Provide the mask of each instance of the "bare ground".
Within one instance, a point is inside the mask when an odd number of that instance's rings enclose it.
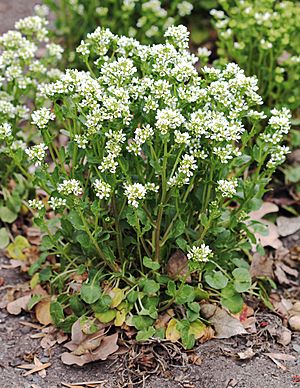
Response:
[[[212,340],[198,347],[197,352],[202,360],[201,366],[191,365],[185,367],[175,366],[170,368],[163,376],[152,376],[146,380],[144,386],[148,388],[173,388],[177,387],[186,388],[271,388],[296,387],[300,383],[293,382],[294,376],[300,375],[300,352],[300,335],[294,333],[292,343],[286,347],[276,344],[272,338],[265,336],[262,332],[258,335],[241,336],[226,340]],[[112,361],[92,363],[82,368],[63,365],[59,357],[63,350],[62,346],[55,345],[47,355],[40,345],[40,340],[31,337],[40,331],[23,325],[23,321],[34,322],[34,318],[27,314],[11,317],[4,308],[0,312],[0,339],[1,343],[0,364],[0,387],[25,388],[52,388],[63,387],[62,382],[69,383],[91,381],[104,381],[99,387],[111,388],[128,386],[129,381],[121,377],[124,372],[122,357],[116,364]],[[24,370],[18,369],[17,365],[31,362],[34,354],[43,362],[51,362],[51,367],[47,369],[47,376],[43,379],[36,374],[25,377],[23,376]],[[8,269],[1,269],[1,275],[5,280],[0,297],[4,295],[4,287],[22,282],[27,279],[16,270]],[[285,371],[277,366],[263,353],[267,352],[290,354],[295,356],[295,360],[282,362],[286,367]],[[251,346],[257,355],[249,360],[237,360],[237,352],[244,351]],[[276,319],[275,315],[261,311],[261,319],[272,321]],[[0,264],[8,264],[8,259],[0,258]],[[134,387],[143,387],[142,382]]]

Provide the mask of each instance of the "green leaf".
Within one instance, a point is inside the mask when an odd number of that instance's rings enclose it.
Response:
[[[187,242],[182,238],[180,237],[176,239],[176,243],[179,248],[184,252],[188,251],[187,250]]]
[[[156,282],[153,280],[149,279],[145,279],[143,282],[143,291],[147,294],[155,294],[160,288],[160,284]]]
[[[172,229],[172,237],[175,238],[179,237],[180,236],[184,233],[186,227],[184,222],[181,220],[177,220],[174,225]]]
[[[30,310],[39,302],[43,299],[43,296],[41,295],[33,295],[30,299],[27,305],[28,310]]]
[[[68,215],[68,219],[71,223],[75,229],[80,230],[85,230],[85,228],[82,221],[80,216],[75,210],[71,210],[69,214]]]
[[[136,336],[136,340],[139,341],[145,341],[147,340],[154,335],[156,331],[154,327],[152,326],[144,330],[139,331]]]
[[[143,265],[147,268],[154,270],[158,270],[160,268],[160,264],[154,261],[150,258],[145,256],[143,259]]]
[[[112,309],[111,309],[107,311],[102,313],[95,313],[96,318],[102,323],[106,323],[105,324],[112,321],[114,319],[115,319],[117,311]]]
[[[175,301],[178,304],[183,304],[185,303],[194,301],[195,297],[195,292],[193,287],[188,285],[184,285],[180,291],[177,295]]]
[[[30,245],[27,239],[23,236],[20,235],[15,238],[14,242],[10,243],[7,248],[7,252],[10,258],[20,260],[24,260],[26,259],[26,255],[23,252],[24,249],[30,247]]]
[[[0,219],[4,222],[10,223],[14,222],[17,219],[18,215],[18,214],[12,211],[7,207],[3,206],[4,207],[0,207]]]
[[[205,279],[205,280],[210,287],[217,289],[223,289],[228,283],[228,278],[220,271],[213,271],[215,272],[206,273],[204,277]]]
[[[133,290],[127,295],[127,299],[129,303],[134,304],[138,298],[138,293],[139,295],[138,291],[134,290]]]
[[[99,285],[98,284],[94,284],[84,283],[81,288],[80,293],[82,300],[88,304],[92,304],[94,303],[100,298],[101,294],[101,290]]]
[[[50,305],[50,314],[53,321],[56,326],[59,326],[65,318],[63,309],[60,303],[56,301],[52,301]]]
[[[194,347],[195,343],[195,338],[194,334],[190,333],[190,323],[186,320],[185,319],[183,320],[178,322],[176,327],[179,331],[181,335],[181,340],[183,345],[185,349],[190,349]]]
[[[138,330],[145,330],[150,326],[153,324],[154,321],[155,320],[147,316],[142,316],[134,315],[131,319],[131,324]]]
[[[232,284],[228,284],[221,292],[221,299],[220,301],[223,306],[227,308],[233,313],[237,313],[241,311],[243,307],[244,302],[243,299],[239,293],[237,292]]]
[[[251,283],[251,275],[248,269],[244,268],[237,268],[233,270],[232,274],[235,279],[241,282],[245,282],[250,281]]]
[[[167,294],[172,297],[175,297],[176,295],[176,285],[174,281],[169,281],[167,285]]]
[[[70,299],[69,304],[70,302],[70,307],[76,316],[80,317],[81,316],[85,313],[85,307],[81,300],[80,299],[78,295],[73,295]]]
[[[9,243],[9,235],[6,229],[6,227],[5,229],[4,227],[0,229],[0,249],[4,249]]]

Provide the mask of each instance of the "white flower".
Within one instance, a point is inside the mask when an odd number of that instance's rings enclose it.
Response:
[[[30,207],[35,210],[42,210],[44,208],[44,204],[41,200],[35,199],[31,200],[29,200],[28,203],[29,207]]]
[[[78,180],[73,179],[67,180],[69,179],[66,179],[62,182],[64,183],[59,184],[57,188],[58,192],[59,192],[65,195],[69,195],[74,194],[72,195],[78,196],[82,194],[82,189]]]
[[[0,139],[6,139],[12,135],[12,128],[10,123],[5,122],[1,125],[0,126]]]
[[[281,133],[286,134],[289,132],[291,124],[290,119],[291,121],[291,113],[289,109],[285,108],[283,108],[279,110],[275,108],[271,110],[271,114],[273,115],[269,120],[268,124],[275,129],[280,131]]]
[[[181,50],[186,49],[188,48],[189,34],[187,27],[183,26],[184,25],[180,25],[178,26],[170,26],[166,31],[164,35],[165,37],[169,38],[172,42],[176,46]]]
[[[183,17],[187,15],[190,15],[193,9],[193,5],[188,1],[181,1],[177,6],[179,16]]]
[[[32,124],[36,125],[37,127],[41,129],[46,128],[50,120],[54,120],[55,119],[55,115],[52,113],[50,109],[44,107],[40,109],[33,112],[31,116],[32,120]]]
[[[88,141],[86,137],[82,135],[75,135],[74,138],[74,140],[78,146],[78,148],[85,149],[86,149],[86,145],[88,144]]]
[[[261,48],[264,49],[270,49],[274,46],[273,45],[271,42],[264,40],[266,39],[261,39],[260,42]]]
[[[40,143],[29,148],[25,149],[25,153],[28,155],[29,159],[30,160],[34,161],[34,162],[36,166],[40,166],[44,160],[46,155],[46,151],[48,148],[44,143]]]
[[[111,193],[111,186],[107,183],[105,182],[101,179],[96,179],[94,183],[93,184],[94,187],[96,192],[96,196],[100,199],[104,199],[103,198],[107,199],[110,197]]]
[[[50,199],[48,201],[49,206],[51,207],[54,212],[57,208],[58,209],[66,207],[66,199],[65,199],[58,197],[50,197]]]
[[[128,200],[128,203],[133,206],[133,207],[138,208],[139,204],[139,201],[142,201],[145,197],[147,193],[147,188],[143,185],[139,183],[129,184],[128,182],[125,186],[125,191],[124,193]]]
[[[165,109],[158,110],[156,116],[156,126],[159,131],[164,135],[167,134],[170,129],[174,129],[180,126],[184,123],[185,119],[180,110],[178,109],[165,108]]]
[[[286,155],[291,152],[289,148],[290,147],[277,145],[276,148],[273,149],[271,154],[270,159],[267,164],[267,168],[273,169],[284,162],[286,158]]]
[[[208,246],[203,243],[200,247],[196,246],[194,246],[191,248],[187,254],[188,261],[189,260],[190,260],[194,262],[200,262],[204,263],[209,261],[209,257],[210,259],[213,255],[212,251],[209,246]]]
[[[62,58],[62,54],[64,50],[63,49],[60,45],[52,43],[48,44],[47,43],[46,47],[48,51],[50,56],[53,56],[57,58],[57,60],[63,59]]]
[[[201,58],[201,57],[205,58],[209,57],[212,53],[207,47],[199,47],[197,51],[197,55]]]
[[[236,194],[236,190],[238,183],[237,179],[233,178],[234,179],[224,180],[218,180],[217,183],[218,185],[217,190],[220,191],[222,196],[226,198],[227,197],[232,197]]]

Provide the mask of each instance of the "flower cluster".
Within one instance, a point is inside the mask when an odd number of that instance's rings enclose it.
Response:
[[[218,190],[220,191],[222,196],[226,198],[231,197],[233,197],[236,193],[236,191],[238,183],[237,179],[233,179],[227,180],[222,179],[217,181],[218,186],[217,189]]]
[[[159,187],[152,183],[148,183],[145,185],[138,183],[128,184],[128,183],[124,185],[125,187],[125,191],[124,193],[127,198],[128,202],[128,204],[136,208],[138,208],[138,207],[140,203],[146,196],[149,191],[156,192],[158,191]]]
[[[111,186],[107,183],[100,179],[96,179],[93,185],[96,192],[96,196],[100,199],[104,199],[103,198],[107,199],[110,197],[111,193]]]
[[[35,199],[31,200],[29,200],[28,203],[29,207],[35,210],[41,210],[45,207],[44,203],[41,200]]]
[[[299,107],[300,86],[300,43],[291,38],[300,34],[300,7],[299,2],[258,0],[251,1],[247,0],[234,2],[227,0],[218,0],[223,9],[211,11],[218,34],[219,54],[223,61],[228,58],[233,59],[249,74],[256,74],[259,79],[260,90],[267,103],[271,106],[275,103],[288,105],[292,109]]]
[[[49,206],[50,206],[53,211],[59,210],[66,207],[67,203],[66,204],[66,199],[65,199],[58,197],[50,197],[50,199],[48,201]]]
[[[48,147],[43,143],[32,146],[32,147],[25,149],[25,152],[28,156],[29,160],[34,162],[36,166],[41,166],[45,158]]]
[[[58,37],[62,36],[62,32],[66,37],[67,53],[72,52],[78,45],[77,52],[87,57],[90,53],[88,46],[83,41],[87,34],[94,30],[98,26],[104,28],[108,28],[115,33],[121,35],[123,34],[132,38],[136,38],[143,43],[149,44],[162,42],[163,33],[168,27],[178,24],[181,19],[191,14],[193,10],[195,1],[193,0],[172,0],[172,5],[163,0],[115,0],[112,8],[110,0],[102,0],[99,7],[99,1],[67,0],[58,3],[53,0],[47,1],[56,17],[56,25]],[[86,29],[77,28],[84,18],[85,22],[84,25]],[[61,16],[67,13],[68,17],[67,25]],[[72,56],[68,55],[69,61]]]
[[[79,181],[74,179],[65,179],[64,181],[57,186],[57,191],[67,196],[72,194],[75,196],[79,196],[81,195],[83,191],[81,185]]]
[[[45,108],[41,108],[41,109],[34,111],[31,116],[32,120],[32,124],[36,125],[37,127],[41,129],[46,128],[50,120],[54,120],[55,119],[55,115],[50,111],[50,109]]]
[[[208,261],[213,255],[212,251],[209,246],[208,246],[203,243],[199,246],[192,246],[190,250],[188,251],[187,256],[188,260],[198,263],[204,263]]]

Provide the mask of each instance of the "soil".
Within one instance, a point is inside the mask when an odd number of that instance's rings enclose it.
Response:
[[[246,335],[224,340],[211,340],[197,348],[196,352],[202,360],[201,365],[175,366],[171,367],[164,376],[151,376],[144,382],[144,387],[150,388],[173,388],[177,387],[186,388],[271,388],[296,387],[300,383],[293,382],[300,373],[300,340],[300,334],[294,332],[291,344],[285,347],[277,344],[271,337],[266,337],[262,332],[255,335]],[[17,316],[11,316],[3,308],[0,312],[0,339],[1,343],[0,364],[0,387],[19,388],[52,388],[63,387],[62,382],[69,383],[91,381],[102,381],[101,387],[105,388],[130,387],[127,380],[122,378],[123,367],[121,355],[117,363],[113,361],[98,362],[81,367],[65,366],[60,359],[60,355],[63,351],[63,347],[56,344],[48,355],[40,345],[40,339],[33,339],[33,335],[40,332],[33,328],[24,326],[23,322],[34,322],[34,318],[25,313]],[[17,365],[29,363],[34,354],[43,362],[51,362],[51,367],[47,369],[47,375],[44,379],[36,374],[25,377],[23,376],[24,370],[18,369]],[[18,272],[18,270],[2,268],[1,275],[6,281],[0,289],[0,301],[6,291],[5,287],[24,282],[27,278]],[[264,353],[278,353],[294,355],[295,359],[291,361],[281,361],[287,367],[284,371],[273,363]],[[237,353],[252,347],[256,354],[251,360],[238,360]],[[271,321],[278,319],[275,314],[264,311],[259,311],[260,319]],[[0,267],[10,262],[2,257],[0,261]],[[142,387],[142,383],[133,386]]]
[[[300,333],[294,333],[291,344],[286,347],[276,344],[272,338],[263,336],[253,335],[241,336],[226,340],[212,340],[199,346],[196,350],[202,360],[201,366],[192,365],[186,367],[172,366],[165,377],[151,375],[145,382],[144,387],[176,388],[175,387],[190,388],[276,388],[300,386]],[[102,362],[87,365],[82,368],[67,366],[61,363],[60,356],[63,350],[62,346],[55,345],[52,352],[46,355],[40,345],[40,340],[31,337],[38,331],[30,327],[22,325],[22,321],[33,322],[34,318],[27,314],[16,316],[9,315],[3,308],[0,312],[0,339],[1,343],[0,360],[0,388],[50,388],[63,387],[62,382],[69,383],[89,381],[103,381],[98,387],[113,388],[130,386],[128,381],[122,379],[122,357],[118,363],[112,361]],[[40,2],[36,0],[0,0],[0,34],[13,27],[14,22],[20,18],[31,14],[34,5]],[[39,360],[43,362],[52,362],[44,380],[36,374],[23,377],[24,371],[15,367],[28,362],[34,355],[38,356]],[[6,286],[21,283],[25,280],[17,270],[1,269],[1,265],[9,263],[6,259],[0,256],[0,274],[4,279],[4,286],[0,288],[0,302]],[[296,358],[292,361],[282,361],[286,369],[281,369],[269,358],[265,354],[267,352],[290,354]],[[256,354],[251,360],[237,360],[237,353],[245,350],[252,346]],[[288,238],[289,245],[300,245],[300,233],[295,237]],[[261,312],[266,320],[275,320],[276,316],[269,312]],[[143,386],[142,382],[134,387]]]
[[[32,15],[33,13],[33,9],[34,5],[38,4],[42,1],[38,0],[0,0],[0,34],[4,33],[9,29],[13,28],[15,22],[21,18]]]

